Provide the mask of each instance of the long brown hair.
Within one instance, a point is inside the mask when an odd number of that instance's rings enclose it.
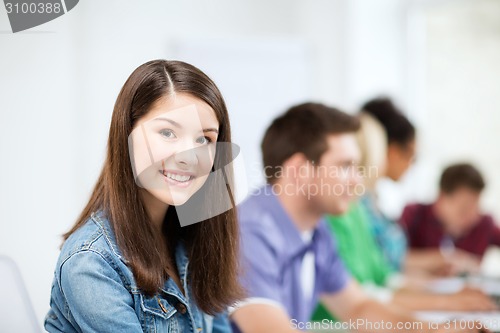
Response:
[[[128,138],[137,120],[144,116],[156,101],[174,92],[187,93],[205,102],[214,110],[219,123],[218,142],[231,142],[231,136],[227,108],[220,92],[212,80],[196,67],[180,61],[154,60],[139,66],[130,76],[121,90],[115,104],[110,127],[106,160],[90,199],[74,226],[64,236],[64,241],[84,223],[94,211],[102,210],[108,218],[115,233],[118,245],[127,260],[139,288],[148,295],[153,295],[162,287],[168,276],[166,268],[173,255],[177,243],[181,238],[186,245],[189,261],[189,285],[199,308],[206,313],[214,314],[222,311],[242,296],[242,290],[238,282],[238,227],[234,208],[208,220],[181,228],[174,207],[169,207],[163,225],[163,235],[158,235],[140,198],[139,188],[135,183],[129,153]],[[231,156],[223,156],[217,152],[214,163],[223,163]],[[212,200],[218,200],[219,193],[211,192]]]

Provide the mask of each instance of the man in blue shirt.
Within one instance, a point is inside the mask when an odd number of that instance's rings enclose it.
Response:
[[[235,306],[230,315],[237,329],[245,333],[279,333],[314,328],[308,321],[320,297],[326,307],[348,326],[342,327],[347,330],[414,332],[458,331],[441,326],[418,322],[408,315],[392,311],[388,307],[369,299],[349,275],[337,254],[334,242],[323,221],[323,214],[339,215],[347,211],[351,199],[362,194],[364,189],[360,178],[362,174],[356,165],[360,157],[354,134],[359,128],[358,119],[322,104],[306,103],[294,107],[273,121],[263,138],[262,147],[267,185],[248,198],[239,208],[242,251],[242,283],[248,292],[248,298]],[[338,327],[331,323],[322,323],[321,329]]]

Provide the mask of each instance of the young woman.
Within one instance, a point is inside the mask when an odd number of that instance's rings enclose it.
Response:
[[[105,164],[90,199],[74,226],[64,236],[65,241],[56,267],[50,302],[51,308],[45,319],[45,329],[52,332],[231,332],[225,309],[241,297],[241,289],[237,281],[238,228],[234,209],[226,210],[216,216],[207,209],[204,220],[187,221],[189,214],[178,215],[177,207],[189,207],[183,211],[206,209],[189,203],[194,196],[203,197],[195,202],[223,202],[231,194],[230,187],[231,172],[226,167],[224,181],[228,191],[223,194],[211,175],[231,160],[231,150],[219,148],[216,143],[231,142],[228,112],[220,92],[210,78],[193,66],[179,61],[154,60],[143,64],[134,71],[124,85],[116,101],[111,122]]]

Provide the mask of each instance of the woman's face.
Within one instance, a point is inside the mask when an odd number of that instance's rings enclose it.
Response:
[[[162,202],[169,205],[182,205],[204,184],[212,168],[214,160],[219,124],[214,111],[210,106],[201,100],[188,94],[178,93],[162,98],[155,103],[145,116],[139,119],[129,137],[129,149],[136,183]]]
[[[401,145],[396,143],[390,143],[388,146],[388,155],[386,172],[388,177],[394,181],[399,181],[401,178],[410,167],[414,161],[415,157],[416,147],[416,142],[417,141],[413,140],[405,145]]]

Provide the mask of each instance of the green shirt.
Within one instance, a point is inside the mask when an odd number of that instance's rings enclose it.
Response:
[[[378,246],[372,233],[369,225],[370,221],[368,213],[362,202],[356,202],[350,205],[349,211],[345,214],[341,216],[328,216],[326,220],[332,235],[336,240],[338,252],[346,267],[353,277],[360,283],[372,283],[379,286],[384,286],[387,278],[393,271],[383,255],[382,251]],[[320,303],[312,318],[313,321],[320,321],[325,318],[329,319],[333,319],[326,309]]]

